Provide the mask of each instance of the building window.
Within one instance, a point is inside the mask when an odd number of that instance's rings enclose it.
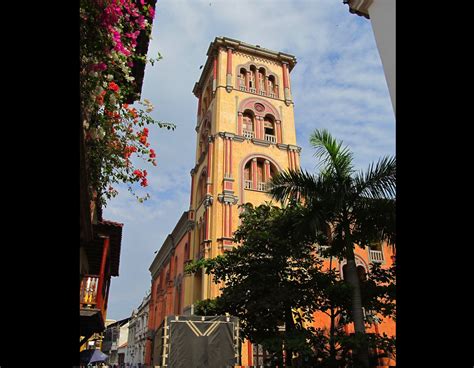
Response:
[[[239,90],[244,91],[246,91],[246,84],[247,72],[245,68],[241,68],[238,77],[238,86]]]
[[[248,189],[253,190],[264,192],[268,191],[268,184],[273,176],[278,172],[274,164],[273,164],[268,160],[260,157],[255,160],[251,159],[245,164],[244,169],[242,174],[244,182],[244,189]]]
[[[274,120],[271,116],[266,116],[264,119],[264,127],[265,133],[264,137],[265,141],[267,141],[273,143],[277,143],[276,135],[275,130],[275,125]]]
[[[250,68],[249,85],[249,91],[253,93],[256,93],[256,81],[255,83],[256,77],[256,67],[252,65]]]
[[[278,93],[276,85],[275,77],[272,75],[271,74],[268,78],[268,94],[269,96],[274,98],[278,98]]]
[[[254,137],[254,118],[252,114],[247,111],[243,113],[242,120],[242,133],[245,138],[250,139]]]

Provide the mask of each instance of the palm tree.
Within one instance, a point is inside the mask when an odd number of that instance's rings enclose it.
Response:
[[[330,245],[330,254],[347,258],[347,281],[352,287],[352,307],[351,314],[356,335],[361,337],[362,346],[355,354],[360,367],[369,367],[368,351],[362,307],[361,293],[354,253],[355,244],[364,247],[375,241],[386,241],[394,247],[395,220],[396,161],[394,157],[383,157],[375,164],[371,164],[366,172],[356,172],[353,165],[353,154],[348,148],[342,146],[342,141],[336,141],[327,130],[315,130],[309,140],[315,151],[315,156],[320,159],[320,172],[314,175],[304,171],[285,171],[278,174],[272,179],[270,192],[274,198],[283,201],[296,198],[303,201],[308,212],[308,222],[306,226],[317,234],[319,239],[325,239],[325,245]]]

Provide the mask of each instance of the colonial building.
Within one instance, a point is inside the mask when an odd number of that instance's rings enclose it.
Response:
[[[148,331],[148,319],[150,295],[149,292],[143,299],[138,308],[133,311],[129,323],[128,341],[126,354],[125,357],[125,364],[133,368],[138,368],[144,366],[146,336]]]
[[[296,64],[296,58],[292,55],[267,49],[224,37],[217,37],[210,45],[207,53],[208,57],[199,80],[194,86],[193,93],[198,99],[196,130],[196,160],[191,172],[191,190],[189,211],[184,212],[172,232],[166,239],[149,268],[152,278],[145,360],[147,368],[160,364],[157,360],[159,337],[156,333],[166,316],[176,314],[193,314],[193,306],[198,301],[219,296],[219,286],[212,282],[212,277],[202,272],[186,276],[183,271],[186,264],[191,260],[215,257],[233,248],[232,235],[239,225],[239,205],[247,203],[258,205],[272,199],[267,190],[267,182],[279,171],[299,168],[301,147],[297,146],[294,117],[294,105],[291,92],[290,73]],[[367,272],[369,262],[374,261],[391,263],[390,258],[384,247],[369,250],[357,250],[357,264]],[[261,364],[265,352],[246,341],[241,346],[241,365]],[[317,324],[327,324],[326,320],[317,316]],[[343,275],[344,261],[339,265],[333,261]]]
[[[130,317],[111,324],[106,328],[104,332],[104,336],[102,344],[102,351],[109,356],[105,362],[109,365],[120,364],[124,365],[126,346],[128,339],[128,335],[129,323]]]

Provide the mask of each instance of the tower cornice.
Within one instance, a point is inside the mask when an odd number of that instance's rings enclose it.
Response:
[[[210,45],[207,52],[208,57],[199,80],[195,85],[193,89],[193,93],[197,98],[200,95],[206,78],[213,66],[213,57],[221,49],[233,48],[234,52],[239,52],[254,56],[261,57],[281,63],[286,63],[290,72],[297,63],[295,55],[274,51],[269,49],[263,48],[258,45],[253,45],[237,40],[225,37],[216,37],[214,41]]]

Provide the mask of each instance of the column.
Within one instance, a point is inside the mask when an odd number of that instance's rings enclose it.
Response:
[[[222,225],[222,236],[225,237],[226,237],[227,231],[227,214],[226,203],[224,200],[222,203],[222,216],[223,220]]]
[[[288,63],[284,62],[282,64],[283,74],[283,78],[284,94],[284,98],[286,103],[288,104],[291,100],[289,85],[288,70]]]
[[[270,178],[270,162],[267,160],[265,160],[264,163],[264,182],[267,183],[269,182]]]
[[[277,143],[282,143],[281,128],[281,121],[279,120],[275,120],[275,131]]]
[[[264,88],[266,96],[269,96],[269,92],[270,92],[268,89],[268,77],[266,74],[264,77]]]
[[[227,66],[226,85],[226,90],[227,92],[231,92],[232,88],[232,83],[231,85],[232,77],[232,56],[233,50],[232,48],[228,48],[227,51]]]
[[[250,86],[249,81],[250,83],[250,71],[246,71],[245,80],[246,90],[249,91]]]
[[[212,163],[213,145],[213,139],[210,135],[208,139],[208,143],[207,172],[207,173],[206,193],[210,195],[211,189],[210,187],[211,183]]]
[[[232,139],[233,138],[229,137],[229,178],[233,177],[232,176]]]
[[[257,158],[253,158],[252,160],[251,167],[252,189],[254,189],[254,191],[257,187]]]
[[[224,156],[223,160],[224,168],[224,178],[228,177],[227,176],[228,170],[227,161],[228,155],[227,144],[227,140],[225,136],[221,138],[223,138],[223,150]]]
[[[260,86],[259,73],[260,73],[258,69],[257,68],[255,75],[255,89],[257,94],[259,94],[259,84]]]
[[[232,237],[232,205],[230,202],[228,205],[229,210],[228,211],[228,236],[229,238]]]
[[[292,165],[291,150],[286,151],[288,152],[288,158],[289,170],[293,170],[294,169]]]
[[[218,55],[214,55],[213,64],[213,77],[212,88],[213,94],[216,90],[217,82],[217,61]]]
[[[241,136],[243,135],[242,120],[243,114],[242,112],[238,112],[238,135]]]

